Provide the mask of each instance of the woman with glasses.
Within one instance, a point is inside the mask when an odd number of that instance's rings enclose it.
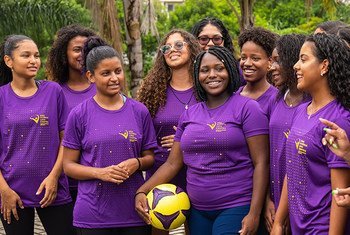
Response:
[[[185,111],[180,118],[173,146],[168,159],[147,182],[138,189],[135,201],[136,208],[141,217],[149,223],[148,209],[145,195],[156,185],[170,181],[177,173],[183,165],[187,165],[187,190],[191,203],[191,211],[188,223],[191,235],[242,234],[242,235],[255,234],[264,200],[268,179],[268,148],[268,121],[256,101],[247,98],[235,93],[240,84],[238,68],[234,66],[237,62],[230,51],[223,47],[214,46],[198,54],[194,67],[194,76],[197,95],[202,102],[195,104]]]
[[[194,84],[192,74],[195,57],[200,51],[199,45],[194,37],[189,33],[182,30],[175,29],[168,33],[161,42],[154,64],[144,81],[138,93],[138,100],[145,104],[151,114],[156,132],[158,147],[155,151],[155,163],[152,169],[146,172],[148,179],[167,159],[174,142],[174,136],[180,115],[192,105],[198,102],[193,88]],[[184,167],[173,180],[172,183],[186,190],[186,170]],[[156,231],[152,234],[162,234],[160,230]]]
[[[271,65],[271,60],[272,52],[275,46],[277,35],[263,28],[257,27],[244,30],[240,35],[238,41],[241,51],[240,66],[242,70],[245,81],[246,80],[247,84],[241,87],[237,92],[244,96],[254,99],[258,102],[265,113],[269,117],[271,110],[271,105],[278,91],[278,90],[267,81],[268,70]]]

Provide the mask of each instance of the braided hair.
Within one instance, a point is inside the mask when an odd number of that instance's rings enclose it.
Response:
[[[218,28],[222,35],[224,40],[224,47],[228,48],[231,52],[231,53],[235,54],[234,49],[233,43],[232,42],[232,38],[229,33],[229,32],[225,26],[224,25],[222,21],[216,18],[212,17],[206,17],[198,22],[194,25],[191,31],[192,35],[193,35],[197,38],[205,26],[210,24]]]
[[[350,109],[350,71],[348,67],[350,63],[350,51],[346,44],[342,40],[339,36],[335,35],[321,33],[310,36],[306,40],[306,42],[312,42],[314,45],[314,53],[320,62],[326,60],[329,62],[328,69],[326,76],[331,93],[345,108]]]
[[[76,24],[66,26],[62,28],[58,31],[56,35],[56,39],[53,44],[48,54],[46,66],[46,72],[48,79],[57,82],[62,83],[62,84],[67,82],[69,78],[69,70],[67,54],[67,48],[70,41],[74,38],[78,36],[87,37],[96,35],[93,31],[89,29]]]
[[[230,94],[237,91],[240,85],[240,81],[239,72],[237,66],[237,62],[230,50],[224,47],[217,46],[213,46],[206,51],[201,52],[196,58],[194,65],[194,74],[195,86],[198,98],[202,101],[207,101],[207,95],[205,91],[202,87],[199,81],[199,77],[201,62],[205,54],[209,53],[213,55],[222,61],[228,73],[229,77],[229,83],[227,89]]]
[[[6,55],[12,58],[13,54],[13,51],[18,48],[20,43],[26,40],[30,41],[34,41],[32,39],[24,35],[10,35],[5,38],[3,42],[0,46],[0,86],[5,85],[9,83],[13,80],[12,72],[11,70],[6,64],[4,60],[4,56]]]

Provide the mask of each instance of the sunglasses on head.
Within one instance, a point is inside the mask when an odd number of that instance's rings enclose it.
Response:
[[[210,39],[212,41],[214,45],[218,46],[222,44],[223,40],[223,37],[218,35],[215,36],[210,38],[211,37],[205,36],[201,36],[197,38],[199,43],[200,44],[204,46],[205,46],[209,43]]]
[[[175,40],[174,45],[164,45],[160,47],[160,50],[163,55],[169,54],[170,53],[172,48],[173,48],[178,51],[182,50],[184,46],[187,43],[183,41],[176,41]]]

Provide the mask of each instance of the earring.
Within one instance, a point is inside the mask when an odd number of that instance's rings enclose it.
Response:
[[[322,71],[320,75],[323,77],[324,75],[324,73]]]

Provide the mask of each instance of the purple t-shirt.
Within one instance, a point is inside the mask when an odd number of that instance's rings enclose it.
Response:
[[[338,124],[350,135],[350,113],[341,106],[335,99],[310,117],[307,114],[307,107],[310,103],[310,101],[299,106],[294,117],[291,130],[286,145],[286,165],[288,196],[289,211],[292,233],[309,235],[320,234],[328,234],[332,194],[330,171],[333,168],[350,168],[345,161],[331,152],[328,147],[322,145],[321,140],[325,133],[323,129],[326,126],[319,121],[320,117],[325,118]]]
[[[61,84],[62,89],[68,104],[69,111],[71,110],[79,104],[88,99],[92,97],[96,94],[96,87],[94,83],[91,83],[89,87],[84,90],[80,91],[76,91],[72,89],[65,83],[63,84]]]
[[[254,168],[247,144],[246,139],[253,136],[268,134],[268,122],[267,117],[263,113],[257,102],[251,99],[241,96],[236,93],[231,96],[223,105],[213,109],[209,109],[204,102],[194,105],[184,112],[179,121],[178,129],[175,137],[175,141],[180,142],[183,153],[184,163],[188,166],[187,175],[187,189],[192,205],[199,210],[213,210],[229,208],[246,205],[249,205],[251,201],[253,185],[253,176]]]
[[[277,88],[271,85],[270,86],[260,97],[259,96],[256,100],[259,104],[264,113],[267,115],[267,116],[269,120],[272,110],[272,106],[275,101],[278,90]],[[245,86],[241,86],[238,90],[237,93],[241,93],[244,87]]]
[[[286,104],[285,100],[282,97],[273,104],[273,109],[270,116],[269,127],[270,151],[270,188],[271,198],[275,205],[276,211],[279,204],[283,183],[286,172],[286,155],[285,151],[286,143],[290,130],[294,114],[300,104],[306,102],[310,99],[306,99],[296,106],[291,107]]]
[[[90,85],[87,89],[80,91],[76,91],[72,89],[65,83],[61,85],[62,89],[68,104],[69,112],[75,107],[79,104],[88,99],[92,97],[96,94],[96,88],[95,83],[91,83]],[[78,185],[78,184],[77,180],[71,179],[73,178],[68,177],[69,183],[69,187],[72,188],[76,189]]]
[[[166,161],[169,155],[169,151],[165,148],[161,148],[161,141],[162,137],[163,137],[175,134],[173,126],[177,126],[181,114],[186,110],[184,103],[190,106],[197,103],[195,92],[193,88],[183,91],[178,91],[174,89],[170,86],[168,86],[167,91],[167,100],[165,106],[158,109],[158,111],[153,119],[153,122],[157,136],[157,142],[158,146],[155,152],[155,163],[153,167],[147,173],[148,178]],[[171,182],[172,183],[179,186],[185,190],[186,190],[186,167],[184,167]]]
[[[141,152],[150,149],[156,148],[156,143],[155,134],[150,115],[148,111],[144,105],[131,99],[127,98],[122,108],[115,111],[105,110],[98,105],[92,97],[73,109],[70,113],[67,122],[65,136],[63,142],[63,146],[81,151],[80,164],[82,165],[101,168],[117,164],[125,160],[141,156]],[[78,193],[73,215],[73,223],[75,227],[90,228],[99,228],[120,227],[141,226],[145,224],[135,211],[134,206],[134,196],[137,189],[145,182],[141,171],[136,171],[130,178],[120,185],[95,179],[89,180],[81,180],[78,184]]]
[[[44,196],[45,190],[41,195],[36,195],[37,190],[44,179],[48,176],[56,162],[60,143],[59,132],[64,130],[65,123],[68,113],[67,104],[61,88],[57,83],[45,81],[37,82],[38,89],[36,93],[29,97],[21,97],[15,94],[9,84],[0,87],[0,112],[1,150],[0,169],[6,181],[9,185],[20,197],[25,207],[40,207],[39,203]],[[57,196],[52,205],[61,205],[71,202],[68,187],[67,177],[62,173],[58,181],[58,189]]]

